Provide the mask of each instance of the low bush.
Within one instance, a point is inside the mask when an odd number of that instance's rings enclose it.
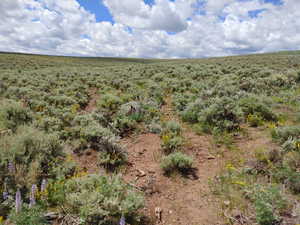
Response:
[[[113,125],[116,130],[117,130],[118,134],[119,135],[123,137],[127,135],[136,128],[138,124],[136,120],[132,118],[133,114],[132,116],[118,115],[114,120]]]
[[[201,112],[198,116],[198,120],[201,124],[203,126],[203,130],[207,132],[212,132],[213,130],[224,131],[228,131],[230,132],[239,129],[242,121],[242,111],[236,104],[235,100],[227,97],[223,97],[221,98],[217,98],[213,99],[211,103],[208,107],[201,111]]]
[[[20,212],[16,213],[14,208],[9,216],[10,223],[11,222],[15,225],[43,225],[47,224],[47,222],[44,216],[44,212],[43,209],[38,206],[30,208],[26,205],[24,203],[22,209]]]
[[[100,152],[98,160],[99,164],[99,165],[103,166],[108,169],[113,169],[121,165],[126,163],[127,159],[127,156],[126,151],[121,148],[117,143],[110,143],[105,150],[105,151]]]
[[[88,126],[81,127],[79,135],[80,140],[81,144],[80,143],[79,149],[90,148],[92,148],[96,150],[101,151],[105,150],[106,147],[108,147],[109,143],[114,141],[116,138],[114,134],[112,133],[110,129],[104,127],[97,123],[95,123]]]
[[[254,114],[249,114],[246,119],[247,123],[252,127],[256,127],[261,126],[264,124],[264,120],[260,115]]]
[[[162,125],[164,126],[163,127],[162,134],[167,134],[175,136],[177,136],[181,134],[181,127],[179,123],[175,121],[168,121]]]
[[[166,174],[169,174],[173,172],[181,172],[183,173],[192,168],[193,160],[191,157],[180,152],[175,152],[177,153],[171,153],[170,155],[166,156],[163,158],[161,163],[161,167]]]
[[[149,131],[150,132],[156,134],[161,134],[162,132],[162,127],[158,122],[152,121],[147,127]]]
[[[205,109],[207,106],[207,105],[203,100],[199,99],[195,100],[195,101],[188,104],[187,105],[185,108],[180,114],[183,120],[184,121],[192,123],[197,123],[198,121],[198,117],[201,111]]]
[[[254,201],[256,213],[256,218],[257,222],[261,225],[271,225],[278,224],[280,221],[280,216],[281,212],[285,210],[287,207],[287,202],[282,196],[280,192],[280,189],[276,187],[266,187],[268,188],[260,187],[256,187],[254,193]]]
[[[128,218],[136,215],[138,210],[143,206],[143,197],[134,191],[127,185],[122,182],[120,178],[115,176],[109,177],[92,174],[87,176],[71,179],[66,182],[65,187],[66,198],[64,204],[67,213],[80,216],[84,224],[107,224],[113,221],[117,218],[121,218],[122,215]]]
[[[0,141],[0,167],[4,174],[0,173],[3,182],[8,176],[12,182],[13,181],[12,185],[7,188],[12,188],[11,193],[15,190],[17,184],[21,187],[40,182],[42,177],[51,175],[52,168],[58,166],[64,157],[61,144],[58,137],[52,134],[47,134],[31,127],[23,126],[18,128],[15,135],[3,137]]]
[[[117,111],[118,109],[122,104],[122,99],[119,97],[115,95],[111,94],[106,94],[102,95],[100,100],[97,102],[97,106],[99,106],[101,111],[101,109],[105,109],[105,111],[110,113],[110,114]]]
[[[300,135],[300,126],[294,125],[296,126],[289,126],[279,127],[272,130],[271,135],[272,133],[272,138],[276,140],[282,144],[290,138],[298,138]]]
[[[300,138],[297,138],[289,137],[282,145],[283,150],[287,152],[293,151],[297,151],[300,152]]]
[[[0,111],[0,129],[10,129],[15,132],[17,128],[19,125],[23,125],[30,122],[32,120],[32,116],[29,110],[25,107],[23,107],[21,103],[11,100],[0,101],[1,106]]]
[[[168,154],[177,150],[183,145],[183,138],[179,136],[175,136],[167,134],[162,136],[162,148],[164,151],[164,152]]]
[[[257,97],[248,97],[240,99],[239,103],[238,103],[246,117],[247,117],[250,115],[255,116],[258,118],[260,118],[267,121],[277,121],[278,117],[270,108],[267,104],[263,102]]]

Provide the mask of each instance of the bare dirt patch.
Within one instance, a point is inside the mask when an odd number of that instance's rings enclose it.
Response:
[[[97,102],[100,97],[98,93],[97,94],[98,89],[94,88],[92,88],[89,93],[90,99],[89,103],[88,104],[85,108],[84,111],[88,113],[92,112],[93,111],[97,108]]]
[[[212,158],[209,152],[209,147],[210,143],[207,137],[201,136],[191,133],[187,133],[185,137],[188,137],[191,144],[187,152],[194,157],[195,165],[196,177],[190,176],[184,178],[180,175],[176,175],[172,177],[166,177],[163,173],[159,166],[161,155],[160,145],[161,141],[159,136],[154,134],[143,134],[136,137],[131,137],[123,140],[123,144],[126,144],[129,155],[128,157],[131,165],[123,176],[125,181],[133,185],[145,193],[146,201],[145,214],[154,220],[154,224],[161,224],[204,225],[213,225],[222,224],[219,212],[217,201],[211,193],[209,186],[209,182],[219,171],[221,164],[221,160]],[[155,208],[158,207],[162,209],[162,221],[155,220]]]
[[[99,173],[99,168],[97,164],[98,158],[98,152],[94,150],[90,149],[88,149],[81,153],[76,153],[72,154],[72,158],[76,163],[79,169],[86,172],[90,174],[97,173]]]
[[[171,98],[167,97],[166,103],[162,108],[163,115],[162,120],[174,120],[182,124],[183,130],[182,134],[186,142],[183,151],[194,158],[194,173],[184,177],[178,174],[170,177],[165,176],[160,166],[160,161],[163,155],[161,149],[161,140],[159,136],[155,134],[143,134],[133,137],[123,139],[122,143],[127,146],[128,158],[130,165],[123,175],[125,181],[129,183],[145,193],[146,203],[144,214],[151,218],[154,224],[202,225],[215,225],[222,224],[221,210],[218,206],[218,201],[210,190],[210,181],[216,176],[223,166],[223,159],[211,155],[212,144],[211,137],[207,136],[200,136],[193,132],[187,125],[183,124],[173,111],[171,104]],[[156,217],[155,211],[158,207],[162,210],[161,217],[161,221]]]

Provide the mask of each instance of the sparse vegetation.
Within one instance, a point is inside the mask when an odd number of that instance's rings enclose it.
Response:
[[[179,172],[184,173],[188,171],[188,170],[192,168],[193,160],[192,158],[180,152],[176,152],[168,155],[163,158],[161,163],[161,167],[166,174],[169,174],[173,172]]]
[[[151,179],[169,180],[176,190],[184,189],[168,176],[174,172],[184,173],[200,166],[207,169],[225,164],[220,173],[195,181],[205,185],[210,178],[213,193],[224,202],[222,211],[227,224],[258,224],[262,225],[285,224],[297,224],[300,220],[299,204],[300,182],[300,134],[299,117],[300,82],[299,53],[291,54],[283,53],[206,59],[172,60],[157,60],[81,58],[8,54],[0,53],[0,223],[7,220],[15,224],[44,224],[44,213],[54,210],[66,218],[70,216],[83,224],[118,223],[122,216],[130,224],[142,217],[144,201],[141,192],[148,194],[147,202],[155,191],[149,191]],[[142,135],[159,139],[154,152],[142,148],[127,152],[127,148]],[[137,169],[135,162],[142,159],[156,163],[149,171],[146,164],[144,170]],[[18,192],[22,198],[22,210],[17,212],[15,200]],[[183,181],[192,187],[188,176],[180,177]],[[34,197],[34,207],[29,207]],[[33,193],[34,186],[39,190]],[[238,216],[233,212],[239,209]],[[204,170],[198,173],[209,173]],[[264,140],[256,143],[256,139]],[[114,172],[121,173],[117,177]]]

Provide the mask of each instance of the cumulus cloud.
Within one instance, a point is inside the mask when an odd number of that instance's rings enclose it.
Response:
[[[153,4],[149,5],[142,0],[102,0],[113,16],[114,22],[97,22],[94,15],[87,11],[75,0],[0,0],[0,51],[7,51],[68,55],[109,56],[132,57],[157,57],[162,58],[185,57],[199,57],[216,56],[295,49],[300,47],[300,10],[300,0],[283,0],[283,4],[277,4],[267,3],[263,0],[249,0],[245,1],[235,0],[155,0]]]
[[[187,20],[193,13],[193,6],[196,2],[196,0],[178,0],[174,1],[164,0],[156,0],[155,4],[152,6],[147,5],[144,1],[138,0],[103,0],[104,4],[108,7],[114,18],[116,22],[120,23],[125,24],[134,28],[149,30],[161,30],[173,32],[178,32],[186,29],[187,25]]]

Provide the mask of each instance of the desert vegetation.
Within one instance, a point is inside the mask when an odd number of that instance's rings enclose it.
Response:
[[[26,225],[57,224],[89,225],[112,224],[155,224],[159,222],[166,224],[203,224],[250,224],[268,225],[281,224],[300,224],[300,52],[284,52],[280,53],[205,59],[172,60],[117,59],[113,58],[81,58],[12,54],[0,53],[0,224]],[[185,207],[192,207],[193,212],[204,210],[204,215],[218,214],[218,220],[200,218],[202,213],[190,217],[181,210]],[[179,197],[185,191],[194,196],[196,203],[190,204]],[[202,204],[204,200],[215,201],[213,205],[197,209],[192,204]],[[179,194],[176,201],[168,196]],[[198,190],[203,192],[205,197],[200,197]]]

